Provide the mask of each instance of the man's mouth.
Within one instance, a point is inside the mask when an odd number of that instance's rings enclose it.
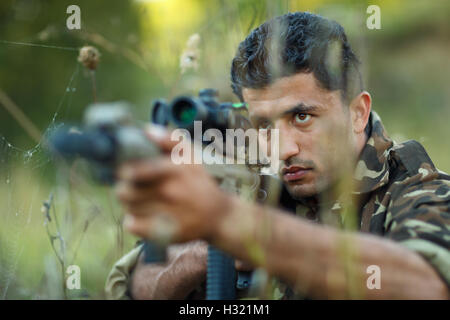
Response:
[[[306,175],[311,171],[312,171],[312,168],[308,168],[299,166],[290,166],[282,169],[282,176],[284,181],[289,182],[290,182],[302,179]]]

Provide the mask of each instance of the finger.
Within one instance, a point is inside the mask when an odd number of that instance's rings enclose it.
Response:
[[[146,135],[149,139],[158,144],[162,151],[166,153],[170,152],[174,146],[178,144],[178,141],[172,141],[171,138],[171,133],[164,127],[159,125],[151,124],[146,127],[145,132]]]
[[[131,233],[139,237],[141,237],[145,239],[149,239],[149,234],[151,219],[151,217],[138,217],[130,214],[126,214],[124,217],[123,224],[125,229]]]
[[[176,221],[172,219],[169,215],[160,213],[149,216],[135,216],[129,214],[125,215],[124,222],[124,226],[129,232],[134,234],[145,239],[155,240],[162,244],[167,244],[176,239],[177,227]]]
[[[143,185],[131,183],[125,180],[122,180],[117,183],[115,187],[115,191],[116,195],[122,203],[131,204],[131,205],[136,203],[153,201],[159,197],[159,190],[158,185],[151,184]]]
[[[128,162],[120,166],[118,170],[118,178],[121,180],[125,180],[137,184],[149,184],[157,180],[165,177],[174,173],[178,171],[176,165],[171,162],[169,158],[163,156],[163,158],[148,160],[143,160]]]
[[[144,202],[128,203],[124,203],[126,213],[129,215],[132,215],[136,217],[153,216],[162,212],[166,212],[167,210],[165,208],[164,204],[159,203],[155,201],[151,202]]]
[[[235,260],[235,266],[236,270],[241,271],[252,271],[254,268],[251,264],[240,260]]]

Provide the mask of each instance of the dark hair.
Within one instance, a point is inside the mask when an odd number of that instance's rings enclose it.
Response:
[[[347,101],[363,90],[363,85],[360,73],[358,68],[359,60],[353,52],[345,34],[343,27],[336,22],[308,12],[298,12],[282,15],[264,23],[252,31],[240,44],[231,65],[231,80],[234,93],[243,101],[242,88],[263,88],[279,78],[289,76],[301,72],[312,72],[322,87],[329,90],[341,90],[343,100]]]

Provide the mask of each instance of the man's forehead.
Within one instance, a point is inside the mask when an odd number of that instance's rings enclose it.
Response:
[[[245,88],[242,91],[245,103],[248,103],[250,116],[259,116],[270,117],[282,113],[287,110],[300,103],[311,106],[315,106],[324,110],[328,106],[336,102],[332,100],[340,96],[333,91],[325,90],[318,85],[316,80],[312,73],[300,73],[295,75],[278,79],[270,85],[264,88],[259,89]]]

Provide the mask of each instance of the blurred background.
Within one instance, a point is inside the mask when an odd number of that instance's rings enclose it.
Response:
[[[231,60],[240,41],[254,28],[269,18],[291,11],[310,11],[334,19],[343,25],[356,52],[361,57],[366,88],[373,96],[373,108],[380,114],[389,133],[398,142],[414,138],[423,144],[438,168],[450,172],[449,146],[450,92],[450,1],[441,0],[344,1],[318,0],[141,0],[129,1],[1,0],[0,5],[0,204],[0,299],[12,299],[105,298],[103,290],[105,281],[112,264],[122,255],[133,247],[137,239],[123,232],[121,224],[121,211],[110,188],[98,186],[74,168],[69,170],[56,167],[42,149],[40,143],[41,136],[57,124],[80,122],[85,107],[93,101],[94,90],[98,101],[126,100],[133,104],[135,115],[144,121],[148,120],[152,100],[161,97],[169,99],[178,94],[195,94],[203,87],[218,88],[221,101],[237,101],[230,88],[229,73]],[[94,45],[102,54],[96,72],[91,72],[77,61],[79,47]],[[64,290],[65,268],[73,263],[81,268],[81,290]],[[67,30],[67,7],[73,3],[81,7],[81,30]],[[366,26],[368,4],[377,4],[381,10],[381,30],[369,30]],[[180,69],[180,58],[192,53],[197,68]],[[187,40],[197,33],[201,41],[188,45]]]

